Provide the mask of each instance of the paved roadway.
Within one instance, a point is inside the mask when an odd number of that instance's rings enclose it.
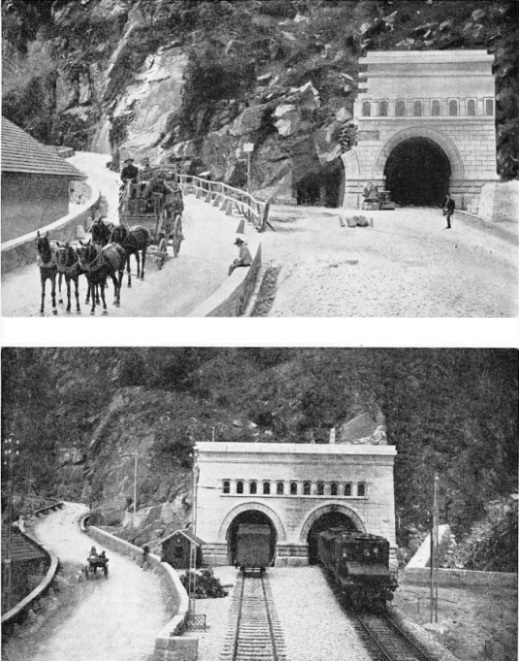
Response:
[[[239,221],[237,217],[227,217],[218,209],[187,195],[184,216],[184,241],[178,258],[173,258],[171,246],[169,250],[170,257],[161,271],[157,270],[152,260],[148,260],[145,281],[138,281],[132,276],[132,289],[127,288],[125,275],[120,308],[115,308],[112,304],[113,296],[110,289],[107,295],[108,312],[110,317],[181,317],[186,315],[210,296],[227,277],[227,267],[237,255],[234,240]],[[38,317],[41,295],[38,267],[34,264],[2,276],[2,314],[6,317]],[[80,153],[68,160],[89,175],[93,184],[101,190],[107,199],[109,210],[107,219],[117,224],[118,176],[104,167],[109,158],[106,154]],[[86,281],[81,277],[80,284],[82,315],[88,315],[90,310],[84,303],[86,292]],[[52,316],[48,283],[45,305],[45,316]],[[59,316],[66,316],[66,288],[63,283],[64,305],[58,309]],[[135,261],[132,257],[131,264],[135,272]],[[100,316],[102,311],[98,308],[95,315]],[[74,311],[69,317],[77,317]]]
[[[151,571],[144,571],[132,561],[111,551],[107,551],[110,572],[107,580],[103,577],[83,583],[79,589],[84,589],[83,600],[73,613],[47,636],[36,635],[38,641],[16,639],[7,648],[5,657],[13,661],[24,661],[29,658],[33,661],[145,661],[153,655],[155,637],[169,619],[164,607],[159,579]],[[86,506],[68,503],[64,509],[46,516],[35,528],[36,537],[45,547],[58,555],[62,561],[68,561],[85,563],[92,543],[91,539],[79,530],[77,522],[79,516],[87,511]]]
[[[360,212],[319,208],[273,207],[271,217],[280,221],[274,223],[279,232],[262,235],[265,266],[282,266],[278,280],[277,293],[268,316],[281,317],[493,317],[516,317],[518,313],[518,276],[517,223],[505,222],[493,226],[478,219],[471,219],[455,213],[453,229],[447,231],[441,210],[429,208],[405,208],[394,211],[364,212],[374,223],[374,228],[340,227],[339,216],[354,215]]]

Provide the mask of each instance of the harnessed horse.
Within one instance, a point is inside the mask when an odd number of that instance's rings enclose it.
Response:
[[[40,270],[41,288],[41,305],[40,314],[44,315],[44,308],[46,283],[47,279],[51,281],[51,291],[53,314],[57,315],[56,304],[56,276],[58,272],[55,253],[56,245],[48,239],[48,231],[44,236],[37,232],[37,242],[38,258],[37,262]]]
[[[126,257],[126,253],[124,249],[117,244],[110,244],[101,248],[89,242],[86,244],[80,241],[80,247],[78,251],[80,266],[87,274],[91,287],[97,286],[101,296],[103,307],[103,314],[107,314],[107,309],[105,297],[105,292],[106,280],[110,276],[114,284],[115,306],[119,308],[120,302],[120,291]],[[96,297],[92,294],[92,301],[91,314],[95,315]]]
[[[128,287],[131,287],[131,277],[130,258],[132,254],[135,255],[137,263],[137,278],[143,280],[145,271],[145,265],[147,249],[151,242],[151,237],[150,233],[145,227],[137,225],[130,227],[123,225],[119,225],[114,228],[111,234],[110,241],[119,245],[127,252],[127,261],[126,261],[128,280]],[[142,253],[142,270],[140,265],[141,263],[139,253]]]
[[[71,292],[70,281],[72,280],[74,283],[77,313],[81,313],[79,298],[78,282],[80,275],[85,274],[79,263],[79,258],[77,252],[69,243],[61,244],[57,242],[56,259],[59,276],[59,303],[63,304],[61,293],[61,287],[63,276],[65,279],[67,290],[67,305],[66,312],[71,312]],[[90,293],[90,282],[89,285],[86,301],[88,304]]]
[[[89,231],[92,237],[92,242],[102,247],[109,243],[111,234],[115,227],[114,223],[106,222],[99,218],[93,221],[88,231]]]

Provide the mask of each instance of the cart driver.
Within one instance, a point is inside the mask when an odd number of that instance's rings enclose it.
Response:
[[[128,157],[124,162],[125,166],[121,172],[121,180],[124,188],[129,182],[131,183],[130,192],[130,196],[131,198],[135,197],[136,193],[136,185],[139,173],[138,168],[134,164],[134,158]]]

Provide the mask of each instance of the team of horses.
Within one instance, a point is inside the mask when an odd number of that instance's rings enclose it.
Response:
[[[91,239],[87,242],[80,241],[78,247],[65,243],[49,240],[48,233],[41,235],[38,231],[37,240],[38,261],[41,283],[41,303],[40,314],[44,314],[47,280],[51,286],[52,314],[57,315],[56,300],[56,281],[58,279],[59,303],[63,304],[61,289],[64,278],[67,291],[67,312],[71,313],[71,283],[73,283],[77,314],[81,312],[79,297],[79,277],[85,275],[88,285],[85,304],[91,303],[90,314],[95,315],[96,305],[103,305],[103,314],[107,314],[105,291],[108,278],[112,279],[114,291],[114,305],[118,307],[120,303],[120,293],[125,265],[128,273],[128,287],[131,287],[130,256],[135,255],[137,262],[137,278],[144,279],[146,253],[152,239],[149,231],[143,226],[128,227],[123,225],[117,226],[97,218],[90,227]]]

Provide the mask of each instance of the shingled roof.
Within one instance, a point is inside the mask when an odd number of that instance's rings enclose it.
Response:
[[[205,545],[205,542],[190,531],[186,529],[180,529],[182,530],[177,530],[173,532],[165,538],[159,542],[160,545],[164,544],[164,543],[172,538],[177,536],[181,536],[185,537],[188,541],[193,542],[198,546]]]
[[[2,127],[1,144],[2,148],[1,159],[1,167],[2,173],[20,173],[40,175],[55,175],[62,176],[72,179],[87,179],[85,175],[57,154],[55,148],[46,146],[37,141],[24,131],[6,118],[2,117]]]
[[[31,538],[17,530],[13,527],[11,535],[11,549],[13,562],[17,562],[36,559],[44,559],[46,555]],[[7,558],[7,545],[8,529],[7,525],[2,524],[2,539],[1,552],[2,562]]]

